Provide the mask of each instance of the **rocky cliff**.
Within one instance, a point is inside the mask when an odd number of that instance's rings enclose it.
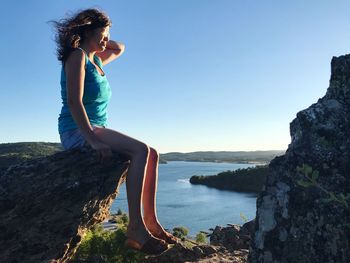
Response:
[[[325,95],[309,107],[297,113],[296,117],[290,124],[291,141],[285,155],[274,158],[269,165],[269,172],[264,189],[258,196],[255,229],[251,240],[248,258],[249,262],[343,262],[350,262],[350,249],[349,245],[350,233],[350,54],[331,58],[331,74],[329,86]]]
[[[68,262],[75,252],[86,230],[106,219],[109,214],[109,207],[118,194],[119,185],[125,181],[129,162],[125,157],[115,153],[110,163],[101,164],[98,159],[97,152],[88,146],[83,148],[59,152],[52,155],[22,162],[0,171],[0,262],[22,263],[27,262]]]

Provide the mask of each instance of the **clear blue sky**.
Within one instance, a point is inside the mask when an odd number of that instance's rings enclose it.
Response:
[[[126,47],[124,54],[104,68],[112,89],[112,97],[108,107],[109,127],[140,140],[157,149],[161,153],[176,151],[186,152],[211,150],[222,151],[287,149],[290,142],[289,124],[295,117],[297,112],[306,108],[324,95],[329,85],[331,57],[349,53],[350,43],[350,1],[294,1],[172,0],[150,0],[146,1],[27,1],[16,2],[2,1],[2,14],[0,18],[1,40],[0,45],[1,51],[0,142],[13,142],[34,141],[59,142],[57,119],[61,108],[60,87],[60,74],[61,66],[55,54],[54,30],[46,21],[61,18],[69,11],[93,7],[99,7],[106,11],[112,20],[111,39],[124,43]]]

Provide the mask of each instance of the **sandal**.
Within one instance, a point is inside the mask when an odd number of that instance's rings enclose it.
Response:
[[[162,239],[166,241],[167,243],[171,244],[175,244],[179,243],[179,239],[173,235],[168,232],[164,231],[160,231],[162,232],[156,234],[157,237]]]
[[[142,246],[136,241],[130,238],[127,238],[124,244],[128,247],[142,252],[149,255],[158,255],[165,251],[169,248],[167,242],[164,241],[164,240],[153,237],[152,237],[146,241]]]

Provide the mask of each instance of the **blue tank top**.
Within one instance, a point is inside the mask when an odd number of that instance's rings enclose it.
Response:
[[[105,74],[101,75],[89,59],[85,51],[79,47],[84,52],[86,61],[85,68],[84,93],[82,100],[83,104],[91,125],[107,126],[107,120],[108,116],[107,111],[107,106],[112,94],[110,86]],[[78,128],[71,114],[67,103],[66,82],[66,76],[64,68],[64,63],[62,63],[61,76],[61,91],[62,107],[58,119],[58,132],[61,134],[66,131]],[[94,54],[94,61],[103,71],[101,59]]]

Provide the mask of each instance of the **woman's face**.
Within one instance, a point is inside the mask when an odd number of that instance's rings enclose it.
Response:
[[[107,27],[103,27],[94,29],[91,34],[89,39],[89,43],[91,50],[93,50],[97,52],[101,52],[105,50],[106,48],[107,42],[108,42],[110,38],[110,34],[109,31],[110,27],[108,25]]]

